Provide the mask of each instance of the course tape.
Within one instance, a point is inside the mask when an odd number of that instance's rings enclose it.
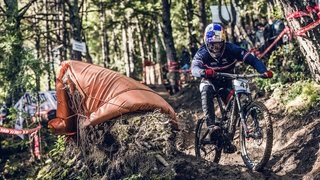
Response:
[[[41,128],[41,125],[40,125],[37,127],[32,129],[24,130],[13,129],[11,128],[0,127],[0,135],[1,133],[4,134],[8,134],[19,135],[26,134],[30,134],[37,131]]]

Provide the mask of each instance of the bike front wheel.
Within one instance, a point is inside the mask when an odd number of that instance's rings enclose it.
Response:
[[[206,160],[218,163],[220,160],[221,156],[221,152],[222,150],[216,145],[220,142],[210,141],[210,137],[209,130],[206,125],[205,120],[206,119],[199,119],[197,123],[195,135],[195,153],[196,157],[205,159]]]
[[[245,133],[245,129],[243,125],[241,125],[240,132],[240,137],[241,155],[244,162],[248,168],[254,170],[259,171],[263,169],[266,165],[271,155],[273,142],[273,133],[272,122],[268,110],[264,104],[257,102],[253,102],[246,108],[245,115],[245,122],[247,126],[247,130]]]

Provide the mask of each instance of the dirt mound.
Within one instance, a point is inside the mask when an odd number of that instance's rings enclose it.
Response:
[[[65,153],[58,158],[49,163],[38,172],[37,179],[46,179],[50,178],[55,179],[113,179],[134,178],[149,179],[231,179],[235,178],[240,179],[253,179],[257,177],[264,178],[262,174],[250,172],[244,168],[239,166],[221,166],[217,164],[200,159],[182,152],[176,148],[176,135],[179,133],[171,127],[168,117],[158,112],[151,113],[138,113],[122,116],[110,122],[91,127],[81,128],[78,136],[68,141]]]
[[[175,133],[167,116],[158,112],[152,113],[137,113],[125,115],[115,119],[110,122],[103,123],[95,126],[90,126],[85,128],[80,124],[78,136],[76,137],[67,145],[65,157],[76,160],[72,162],[61,162],[64,164],[72,163],[75,167],[83,167],[79,169],[72,168],[64,178],[70,179],[74,176],[78,178],[98,178],[106,177],[109,179],[117,179],[135,175],[144,177],[151,174],[161,174],[162,178],[172,176],[172,170],[168,166],[165,158],[173,158],[176,152],[175,147]],[[51,174],[51,177],[57,178],[61,178],[61,174],[57,170],[57,174]]]
[[[275,133],[277,136],[275,137],[274,146],[273,157],[269,164],[269,168],[275,173],[279,175],[285,175],[290,174],[296,176],[297,178],[312,179],[320,179],[320,150],[319,146],[320,134],[320,119],[319,117],[320,113],[317,109],[317,111],[310,112],[307,116],[300,117],[294,116],[288,116],[275,120],[277,121],[274,125]]]
[[[315,108],[308,116],[302,117],[283,115],[283,109],[275,106],[268,106],[272,115],[274,127],[274,146],[271,158],[265,170],[261,173],[249,171],[242,162],[239,152],[229,155],[223,154],[220,165],[194,157],[194,133],[196,121],[202,115],[200,96],[197,86],[191,85],[186,87],[179,94],[169,97],[168,101],[176,109],[180,131],[173,130],[167,116],[156,111],[151,113],[135,113],[119,117],[110,122],[87,128],[80,128],[78,136],[68,143],[65,154],[54,160],[38,172],[38,179],[52,178],[57,179],[121,179],[125,178],[134,179],[303,179],[315,179],[320,178],[320,157],[319,153],[320,125],[319,111]]]

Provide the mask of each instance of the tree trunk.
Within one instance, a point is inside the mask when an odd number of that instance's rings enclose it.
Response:
[[[66,58],[64,54],[65,48],[63,39],[64,37],[64,25],[63,27],[64,21],[64,14],[65,12],[63,7],[64,5],[64,3],[60,3],[60,1],[59,0],[55,0],[55,6],[53,10],[53,11],[60,12],[61,12],[54,17],[55,22],[54,23],[54,28],[57,29],[58,29],[56,34],[55,32],[55,36],[57,40],[57,44],[55,44],[56,47],[60,46],[60,48],[55,49],[55,51],[51,53],[53,53],[53,59],[52,64],[53,62],[58,60],[61,61],[65,60]],[[60,45],[62,44],[63,45],[62,48]]]
[[[83,41],[85,44],[86,51],[85,56],[86,62],[92,64],[93,64],[93,62],[92,58],[90,54],[90,50],[87,42],[86,34],[84,32],[83,35]]]
[[[110,64],[109,50],[109,46],[107,30],[105,25],[106,21],[106,12],[105,14],[106,9],[104,3],[100,0],[100,31],[102,51],[102,56],[103,64],[105,68],[108,68]]]
[[[66,18],[66,7],[65,3],[62,3],[62,12],[63,10],[62,17],[62,30],[63,28],[62,35],[62,39],[63,49],[60,50],[62,51],[60,51],[62,55],[61,54],[62,60],[66,60],[67,58],[67,48],[68,34]]]
[[[9,68],[5,75],[5,79],[9,84],[8,94],[10,94],[10,100],[6,104],[11,105],[15,103],[20,97],[23,93],[24,92],[24,88],[22,84],[18,82],[18,77],[21,71],[22,62],[23,58],[23,41],[21,29],[20,27],[21,23],[21,16],[19,16],[18,12],[18,4],[17,0],[5,0],[5,2],[7,6],[6,12],[6,16],[7,20],[5,25],[6,27],[6,33],[8,37],[10,37],[14,38],[14,42],[11,42],[12,54],[9,58],[8,56],[8,61],[6,65],[7,68]]]
[[[73,3],[70,2],[70,0],[68,0],[66,1],[69,6],[70,20],[71,27],[72,31],[72,36],[74,40],[81,42],[82,40],[81,36],[82,32],[82,28],[80,16],[79,11],[80,11],[79,7],[79,3],[78,0],[73,0]],[[81,52],[79,51],[72,50],[71,57],[71,59],[81,61]]]
[[[129,56],[128,38],[127,31],[128,27],[127,29],[127,23],[124,23],[124,26],[122,32],[122,39],[124,54],[125,66],[126,72],[126,76],[130,77],[131,76],[130,65],[131,67]]]
[[[145,83],[146,81],[146,75],[145,62],[146,58],[145,55],[146,57],[145,53],[146,55],[145,48],[145,39],[144,35],[142,31],[142,28],[143,24],[142,26],[141,21],[138,17],[137,19],[138,23],[137,24],[137,28],[139,36],[139,45],[140,53],[142,68],[142,82]]]
[[[127,33],[128,37],[128,55],[130,67],[130,72],[131,78],[134,74],[135,76],[134,55],[134,41],[133,36],[134,28],[133,26],[129,24]],[[130,22],[131,22],[130,18],[129,21]]]
[[[297,40],[299,44],[300,49],[306,59],[307,62],[313,77],[317,82],[320,82],[320,44],[318,38],[320,34],[320,32],[319,28],[315,28],[308,32],[307,31],[306,37],[302,37],[298,36],[295,37]],[[294,11],[299,10],[305,10],[305,7],[299,6],[299,1],[295,1],[291,3],[287,1],[284,0],[280,0],[282,6],[285,14],[286,15]],[[300,29],[303,26],[295,19],[289,21],[288,22],[289,27],[293,30],[293,34],[298,30],[296,29]],[[296,7],[300,8],[298,9],[294,8]]]
[[[87,36],[86,32],[88,31],[81,31],[82,35],[82,40],[85,44],[86,51],[85,54],[85,59],[87,63],[93,64],[93,60],[91,55],[90,53],[90,49],[87,42]],[[88,22],[88,13],[87,13],[89,9],[89,5],[88,0],[83,0],[81,6],[84,8],[82,8],[80,22],[83,22],[83,18],[85,17],[85,22]]]
[[[161,43],[160,36],[158,35],[156,35],[155,43],[156,57],[156,62],[161,64],[161,57],[162,59],[161,55],[161,51],[163,48],[162,46],[161,48]]]
[[[170,8],[171,4],[169,4],[168,0],[162,0],[162,11],[163,29],[164,39],[166,47],[167,63],[168,61],[169,71],[169,80],[174,92],[172,93],[175,93],[179,91],[178,84],[179,77],[179,73],[177,72],[178,68],[176,52],[173,39],[172,33],[172,29],[170,16]]]
[[[200,24],[201,36],[205,31],[205,30],[207,22],[206,10],[205,7],[206,9],[205,4],[205,0],[198,0],[199,7],[200,19]],[[201,38],[202,40],[203,43],[203,38]]]
[[[36,28],[38,29],[34,32],[36,33],[35,36],[35,48],[37,53],[36,58],[40,60],[41,58],[41,47],[40,43],[41,45],[41,40],[40,29]],[[40,78],[39,78],[37,73],[36,72],[35,70],[36,87],[36,91],[40,91]],[[49,77],[48,80],[49,81],[50,81]]]
[[[169,0],[162,0],[163,15],[162,13],[163,20],[163,29],[164,39],[166,47],[167,60],[170,61],[175,61],[177,60],[176,56],[176,52],[173,39],[172,32],[171,20],[170,10],[170,6],[171,6],[168,1]]]
[[[50,65],[51,59],[50,51],[51,53],[50,44],[50,31],[48,15],[46,15],[45,19],[46,35],[46,59],[45,57],[47,64],[49,64]],[[51,66],[49,66],[48,67],[47,71],[48,77],[48,90],[52,90],[51,83]],[[48,4],[48,0],[45,0],[45,14],[48,14],[49,9]],[[40,61],[40,58],[39,59]]]
[[[194,27],[192,23],[193,19],[194,11],[192,0],[187,0],[186,5],[186,14],[188,26],[189,42],[189,49],[193,57],[197,48],[196,49],[197,43],[197,39],[194,32],[196,32],[195,31]]]
[[[112,35],[112,37],[111,35],[113,43],[114,51],[115,52],[113,58],[111,59],[117,60],[121,60],[123,56],[126,56],[121,52],[123,52],[121,48],[121,40],[118,39],[116,34],[113,30]]]

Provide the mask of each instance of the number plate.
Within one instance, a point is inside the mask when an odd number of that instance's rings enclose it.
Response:
[[[237,79],[233,80],[233,82],[234,88],[236,92],[243,92],[250,93],[250,90],[248,80],[242,79]]]

